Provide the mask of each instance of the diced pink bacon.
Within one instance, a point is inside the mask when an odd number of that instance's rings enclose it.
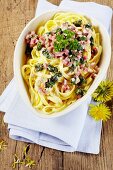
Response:
[[[89,32],[89,29],[88,31],[85,27],[83,30],[83,35],[88,36]]]
[[[42,35],[41,37],[40,35],[39,40],[43,46],[44,44],[45,46],[45,39]]]
[[[54,42],[56,37],[55,33],[54,35],[49,35],[49,40],[53,41]]]
[[[84,60],[86,61],[87,60],[87,56],[83,56]]]
[[[65,78],[62,86],[62,87],[63,92],[67,92],[65,91],[70,90],[70,88],[67,83],[67,80]]]
[[[53,51],[54,46],[52,45],[48,47],[48,51],[50,52]]]
[[[62,61],[65,66],[71,66],[72,65],[72,61],[71,63],[70,60],[67,56],[64,60],[63,58],[63,61]]]
[[[63,58],[64,53],[66,57],[67,55],[68,57],[69,51],[70,50],[65,49],[64,51],[55,53],[55,58],[59,58],[62,57]]]
[[[47,94],[46,90],[44,88],[40,87],[39,88],[38,90],[40,93]]]
[[[35,35],[35,31],[32,31],[28,33],[25,38],[26,43],[30,45],[31,49],[34,45],[36,45],[38,41],[38,37],[36,33]]]
[[[48,65],[49,64],[45,63],[43,65],[46,70],[48,66]]]
[[[34,38],[32,39],[31,40],[29,44],[30,44],[30,47],[33,47],[37,44],[38,40],[39,39]]]
[[[81,73],[79,69],[76,73],[76,76],[79,77]]]

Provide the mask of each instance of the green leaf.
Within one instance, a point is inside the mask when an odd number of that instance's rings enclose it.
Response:
[[[73,23],[76,27],[81,27],[82,23],[82,20],[79,20]]]
[[[41,71],[44,69],[43,64],[37,63],[39,64],[35,65],[35,68],[36,72]]]
[[[40,41],[37,43],[37,49],[39,52],[42,48],[42,45]]]

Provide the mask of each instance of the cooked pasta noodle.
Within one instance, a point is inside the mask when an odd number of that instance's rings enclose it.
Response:
[[[22,67],[22,74],[25,81],[28,87],[30,96],[31,102],[34,108],[43,112],[47,114],[51,114],[55,112],[61,111],[84,95],[93,82],[93,81],[99,70],[99,63],[101,56],[102,51],[101,40],[100,34],[97,28],[92,25],[91,21],[85,17],[74,13],[64,12],[58,12],[48,21],[44,24],[40,26],[36,32],[32,31],[26,36],[26,45],[27,43],[26,52],[27,61]]]

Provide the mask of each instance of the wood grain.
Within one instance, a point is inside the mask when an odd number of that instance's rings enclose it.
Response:
[[[43,147],[34,144],[30,144],[30,148],[28,152],[31,158],[36,161],[36,165],[32,170],[113,170],[113,116],[112,119],[103,125],[101,142],[100,151],[100,155],[95,155],[80,153],[74,152],[76,153],[69,153],[57,151]],[[0,0],[0,39],[1,37],[0,46],[0,95],[13,77],[13,56],[15,44],[22,30],[27,23],[34,17],[37,0]],[[12,170],[11,166],[13,159],[13,155],[17,152],[20,158],[22,155],[23,147],[27,144],[23,142],[18,142],[10,139],[8,136],[7,125],[2,124],[3,114],[4,113],[0,113],[0,139],[4,139],[8,144],[8,148],[1,153],[0,154],[0,170]],[[108,72],[108,78],[113,81],[113,54]],[[113,8],[113,0],[95,0],[95,2],[107,5]],[[57,5],[60,3],[60,0],[51,0],[51,2]],[[15,168],[17,170],[28,170],[23,166]],[[113,21],[112,23],[112,33],[113,31]],[[112,39],[112,45],[113,43],[113,37]],[[112,50],[113,53],[113,47]]]

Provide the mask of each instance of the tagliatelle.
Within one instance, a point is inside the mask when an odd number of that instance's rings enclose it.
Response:
[[[84,95],[92,84],[95,77],[98,73],[99,69],[98,64],[101,58],[102,49],[101,42],[101,37],[98,28],[93,26],[89,20],[85,17],[74,13],[64,12],[58,12],[48,21],[44,24],[39,27],[35,34],[33,31],[26,36],[26,41],[27,45],[26,52],[27,61],[22,67],[22,74],[25,81],[28,87],[30,96],[31,102],[34,108],[43,112],[47,114],[52,114],[52,113],[61,111]]]

